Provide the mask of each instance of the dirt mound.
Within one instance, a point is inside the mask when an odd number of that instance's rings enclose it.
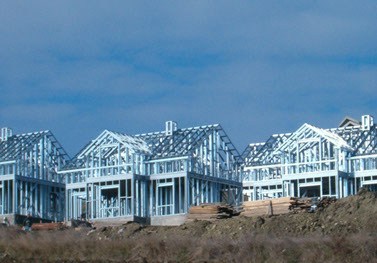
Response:
[[[337,201],[324,208],[320,208],[314,213],[307,213],[287,214],[269,217],[256,217],[252,218],[244,217],[237,217],[220,220],[216,222],[200,221],[195,221],[176,227],[145,226],[135,223],[130,223],[117,227],[103,227],[90,234],[96,238],[103,239],[121,239],[138,238],[148,236],[158,236],[165,239],[171,236],[175,236],[199,238],[220,238],[226,236],[227,238],[236,239],[246,236],[250,236],[265,235],[278,237],[291,236],[328,235],[342,235],[352,233],[360,233],[367,232],[372,234],[377,233],[377,199],[376,193],[372,193],[364,189],[357,194]]]
[[[377,196],[373,193],[363,190],[356,195],[345,198],[319,209],[314,213],[307,213],[287,214],[269,217],[235,217],[214,222],[202,221],[196,221],[175,227],[157,226],[146,226],[135,223],[129,223],[116,227],[101,227],[90,231],[85,227],[72,228],[62,231],[36,231],[29,233],[19,233],[14,229],[1,229],[0,234],[0,262],[20,261],[25,262],[55,262],[59,261],[70,262],[80,261],[111,262],[156,262],[218,262],[316,262],[320,261],[339,262],[353,262],[357,261],[376,262],[375,257],[377,250],[377,223],[375,219],[377,215]]]
[[[364,230],[366,231],[375,233],[377,230],[377,222],[375,219],[377,216],[377,197],[375,193],[370,192],[365,189],[361,189],[357,195],[347,197],[339,200],[325,209],[317,211],[319,218],[324,228],[330,230],[327,232],[335,232],[340,233],[344,232],[349,233],[356,233]]]
[[[361,189],[358,194],[341,199],[325,208],[320,208],[314,213],[307,213],[284,215],[277,217],[266,218],[265,223],[261,226],[261,230],[264,230],[265,233],[274,234],[278,236],[289,234],[296,235],[305,235],[314,233],[325,234],[341,234],[365,232],[372,233],[377,233],[377,222],[375,219],[377,216],[377,194],[370,192],[366,189]]]
[[[377,233],[377,222],[375,219],[377,216],[377,194],[370,192],[366,189],[361,189],[358,194],[341,199],[325,208],[320,208],[314,213],[307,213],[284,215],[277,217],[266,218],[265,222],[260,229],[265,231],[263,232],[280,236],[288,234],[293,235],[306,235],[314,233],[323,234],[336,234],[334,235],[364,232],[373,233]]]

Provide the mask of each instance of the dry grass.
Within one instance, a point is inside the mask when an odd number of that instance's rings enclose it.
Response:
[[[308,262],[377,262],[377,236],[357,234],[346,237],[323,237],[319,236],[309,237],[274,237],[245,235],[241,238],[234,240],[226,238],[206,239],[193,237],[171,236],[164,238],[154,235],[143,237],[112,240],[99,239],[97,233],[87,236],[86,232],[70,230],[53,232],[35,232],[26,234],[13,229],[0,231],[0,262],[7,262],[136,262]]]

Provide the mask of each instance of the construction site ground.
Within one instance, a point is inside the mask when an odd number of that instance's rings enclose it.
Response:
[[[240,216],[227,219],[222,219],[215,222],[196,221],[173,227],[161,226],[146,226],[135,223],[129,223],[114,227],[101,227],[94,229],[84,227],[53,231],[36,231],[27,233],[15,228],[4,228],[0,230],[0,261],[49,262],[126,262],[248,262],[353,262],[358,261],[377,262],[377,199],[376,194],[363,190],[356,195],[339,200],[325,208],[321,208],[313,213],[304,212],[267,217],[244,217]]]

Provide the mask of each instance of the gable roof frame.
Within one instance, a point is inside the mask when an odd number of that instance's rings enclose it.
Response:
[[[151,154],[146,142],[139,138],[125,134],[120,133],[107,130],[104,130],[98,137],[87,144],[74,158],[71,163],[71,166],[79,166],[83,164],[79,160],[94,150],[102,145],[104,141],[110,137],[116,140],[122,147],[127,148],[133,153],[140,152],[147,154]],[[109,155],[115,149],[111,149],[104,155]]]
[[[40,140],[45,136],[49,140],[51,144],[57,151],[58,156],[63,158],[63,159],[68,161],[70,158],[58,141],[50,130],[43,131],[23,134],[17,134],[10,137],[5,141],[0,142],[0,161],[4,161],[15,160],[19,158],[23,152],[28,151],[33,147],[35,147],[36,143]],[[56,156],[52,154],[47,151],[52,161],[56,164]]]
[[[213,125],[209,125],[186,128],[176,130],[173,134],[167,136],[165,131],[135,135],[135,137],[141,138],[147,142],[152,152],[152,159],[159,159],[177,156],[188,156],[193,155],[195,149],[199,147],[214,131],[219,132],[221,140],[223,140],[228,147],[228,151],[234,156],[235,160],[240,161],[240,156],[237,150],[219,123]]]
[[[306,123],[303,125],[295,132],[281,145],[278,148],[274,150],[274,154],[278,154],[285,151],[289,150],[290,146],[293,142],[295,142],[300,139],[305,140],[308,133],[312,133],[311,136],[315,135],[314,134],[314,133],[323,138],[329,141],[337,147],[343,149],[345,149],[349,151],[354,151],[354,148],[350,146],[347,142],[343,140],[343,138],[338,135],[327,130],[316,127]],[[311,141],[307,141],[308,144]]]
[[[278,147],[288,139],[291,135],[291,133],[285,133],[283,134],[275,134],[269,137],[268,140],[264,143],[260,143],[252,145],[248,145],[248,146],[244,151],[242,155],[242,158],[246,166],[251,165],[260,165],[264,162],[265,163],[270,163],[270,162],[274,157],[273,153],[274,149],[274,147]]]

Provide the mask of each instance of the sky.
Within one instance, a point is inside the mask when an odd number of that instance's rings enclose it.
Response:
[[[293,132],[305,123],[325,128],[336,127],[346,115],[360,120],[362,114],[377,115],[377,1],[327,1],[201,1],[18,1],[2,1],[0,8],[0,127],[12,127],[16,134],[50,129],[71,156],[106,129],[132,134],[164,130],[166,120],[175,120],[180,128],[220,123],[241,153],[249,142],[264,142],[273,133]]]

